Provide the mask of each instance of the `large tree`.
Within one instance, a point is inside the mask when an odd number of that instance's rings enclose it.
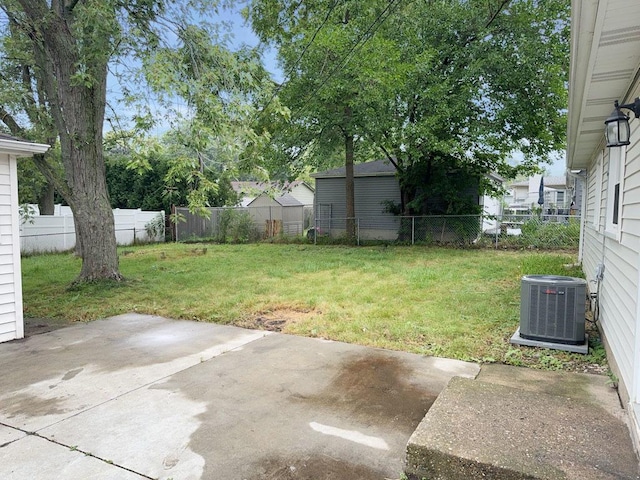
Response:
[[[36,165],[72,208],[78,245],[83,261],[78,281],[102,279],[120,279],[113,218],[105,177],[105,164],[103,150],[103,126],[107,101],[107,84],[110,72],[122,79],[122,92],[129,102],[124,108],[135,110],[135,99],[149,107],[148,95],[154,94],[165,113],[171,115],[162,97],[188,103],[190,129],[184,140],[197,153],[193,159],[200,167],[205,161],[202,155],[208,148],[212,137],[224,135],[243,147],[250,143],[259,143],[269,137],[240,127],[255,108],[244,115],[233,115],[246,110],[230,87],[235,80],[241,83],[245,101],[251,86],[266,82],[262,69],[254,75],[251,70],[258,68],[247,57],[248,53],[229,55],[223,42],[216,43],[215,26],[206,21],[218,6],[217,0],[188,0],[177,2],[166,0],[0,0],[0,6],[7,20],[4,32],[5,54],[10,50],[21,54],[15,60],[23,86],[37,107],[32,115],[21,101],[14,102],[9,110],[0,112],[0,120],[10,127],[24,121],[29,128],[42,128],[52,144],[58,137],[63,168],[59,169],[47,158],[38,159]],[[157,120],[153,114],[135,116],[135,128],[149,127]],[[196,205],[207,200],[201,187],[195,190],[191,198]],[[122,118],[118,107],[110,110],[109,119],[115,126]],[[6,91],[14,82],[9,77],[1,77],[0,93]],[[213,188],[203,176],[202,187]],[[232,154],[237,160],[239,147]],[[142,82],[150,88],[138,88]]]
[[[215,164],[199,163],[198,158],[218,158],[215,152],[205,151],[200,155],[184,146],[177,132],[169,131],[159,139],[134,136],[130,138],[123,138],[122,132],[111,132],[106,135],[105,146],[107,183],[113,208],[140,208],[144,210],[163,210],[170,213],[172,205],[185,207],[190,205],[189,198],[193,191],[199,191],[198,196],[202,198],[202,203],[211,206],[235,206],[238,202],[238,198],[231,185],[231,179],[224,163]]]
[[[282,101],[291,108],[293,117],[290,125],[282,129],[276,140],[287,142],[281,150],[288,151],[295,158],[332,157],[337,148],[341,148],[346,172],[346,231],[348,237],[355,238],[355,215],[353,168],[358,150],[362,147],[364,118],[369,114],[369,105],[389,93],[387,88],[393,73],[380,67],[379,61],[386,56],[396,56],[392,46],[384,38],[375,35],[377,28],[397,7],[398,1],[371,0],[367,2],[357,0],[333,1],[311,0],[303,3],[296,1],[255,0],[247,12],[254,28],[263,41],[275,44],[278,48],[280,61],[287,77],[280,93]],[[301,162],[294,162],[293,167],[299,166]]]
[[[282,100],[293,109],[289,152],[295,155],[311,146],[326,144],[331,138],[329,134],[348,125],[356,144],[388,159],[397,168],[403,200],[396,210],[404,214],[475,212],[472,202],[458,192],[477,188],[487,173],[497,172],[509,177],[547,160],[550,153],[561,148],[564,141],[568,50],[568,0],[483,0],[417,1],[381,0],[336,2],[254,0],[250,12],[254,27],[264,40],[276,44],[288,79],[282,89]],[[508,162],[517,151],[523,153],[525,161],[516,168]],[[345,143],[345,152],[349,166],[349,144]]]
[[[563,148],[566,128],[566,87],[568,80],[568,30],[569,2],[565,0],[516,0],[458,1],[447,2],[414,2],[407,4],[400,15],[391,17],[379,33],[397,44],[401,52],[400,63],[405,73],[392,95],[378,105],[376,119],[368,119],[369,137],[397,168],[403,193],[401,211],[405,214],[441,213],[475,213],[472,201],[458,193],[478,184],[488,172],[496,172],[508,177],[534,169],[554,152]],[[517,151],[523,153],[524,161],[515,166],[508,162]]]
[[[46,114],[59,138],[64,174],[60,175],[45,159],[37,165],[47,179],[54,184],[73,210],[78,245],[83,261],[79,279],[89,281],[99,279],[120,279],[113,218],[106,187],[104,162],[102,150],[102,136],[106,98],[106,91],[109,60],[118,47],[117,43],[122,33],[122,25],[118,15],[127,14],[116,2],[39,0],[7,0],[0,3],[10,26],[7,34],[17,41],[26,42],[33,62],[28,68],[33,82],[38,84],[39,103],[47,110]],[[146,21],[156,13],[146,2],[137,2],[135,16]]]
[[[46,153],[35,155],[33,162],[25,161],[18,164],[20,203],[38,203],[41,215],[52,215],[54,208],[54,185],[39,172],[35,164],[60,165],[60,154],[57,142],[57,131],[52,119],[48,112],[43,82],[33,76],[34,55],[29,40],[20,30],[16,22],[8,17],[6,25],[6,35],[0,38],[0,50],[3,54],[0,58],[0,121],[3,129],[15,136],[53,146]],[[18,111],[22,115],[15,115]]]

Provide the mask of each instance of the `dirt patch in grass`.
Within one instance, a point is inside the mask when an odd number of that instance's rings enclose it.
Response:
[[[25,337],[29,337],[35,335],[45,333],[74,324],[74,322],[65,319],[47,318],[34,318],[24,317],[24,329]]]
[[[287,325],[295,323],[309,318],[318,315],[318,311],[311,309],[293,307],[279,307],[262,311],[247,319],[237,322],[235,325],[240,327],[254,329],[280,332],[286,329]]]

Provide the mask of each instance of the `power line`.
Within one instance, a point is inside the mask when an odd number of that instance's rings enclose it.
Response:
[[[344,68],[355,52],[357,47],[358,51],[374,36],[378,28],[393,14],[395,10],[400,4],[402,0],[391,0],[382,12],[378,15],[374,21],[358,39],[352,46],[348,52],[331,72],[327,75],[318,88],[307,95],[304,102],[292,115],[292,117],[302,112],[309,103],[327,84],[332,77]],[[393,11],[390,9],[395,6]]]
[[[338,4],[340,0],[335,0],[333,4],[330,7],[324,19],[317,29],[316,29],[311,38],[291,68],[287,72],[284,77],[282,82],[278,86],[270,98],[260,112],[257,118],[259,118],[266,110],[278,94],[288,79],[298,66],[306,53],[315,40],[316,37],[320,31],[325,25],[329,19],[331,14]]]

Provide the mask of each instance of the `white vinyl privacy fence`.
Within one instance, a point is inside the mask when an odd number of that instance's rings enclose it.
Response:
[[[56,252],[67,251],[75,248],[75,229],[73,216],[67,208],[58,209],[59,215],[31,215],[23,216],[20,229],[21,254],[27,254],[45,252]],[[154,242],[164,242],[165,234],[164,228],[165,220],[164,211],[143,211],[139,209],[113,209],[117,245],[130,245],[135,243]]]

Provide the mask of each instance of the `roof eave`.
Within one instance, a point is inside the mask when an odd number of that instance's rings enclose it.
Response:
[[[380,177],[387,176],[391,177],[396,176],[396,172],[375,172],[377,173],[372,173],[354,174],[354,178],[371,177]],[[340,178],[345,178],[345,174],[321,175],[315,174],[310,175],[316,179]]]
[[[567,147],[566,158],[567,168],[573,169],[586,167],[587,159],[577,157],[576,148],[578,143],[579,129],[584,107],[586,103],[586,91],[588,72],[591,60],[594,37],[597,28],[596,23],[598,4],[598,0],[571,0],[571,23],[572,27],[571,42],[569,90],[567,124]]]
[[[569,170],[585,169],[591,165],[598,151],[605,147],[604,132],[604,121],[613,109],[615,100],[625,103],[631,101],[632,88],[637,80],[640,63],[640,28],[637,23],[640,16],[640,4],[635,0],[572,0],[571,25],[571,42],[569,96],[569,105],[567,119],[567,136],[566,165]]]
[[[29,157],[35,154],[44,154],[50,147],[50,145],[5,139],[0,139],[0,152],[5,153],[19,157]]]

